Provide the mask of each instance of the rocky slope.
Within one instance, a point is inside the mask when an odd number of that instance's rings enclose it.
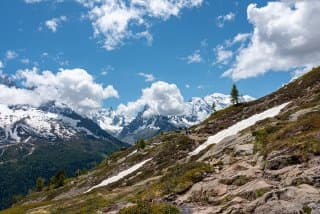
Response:
[[[258,100],[230,107],[212,114],[209,118],[198,125],[191,127],[188,132],[167,132],[147,140],[146,147],[136,145],[128,149],[111,155],[92,171],[66,181],[65,185],[57,189],[47,187],[44,191],[30,193],[27,197],[15,204],[12,208],[0,213],[156,213],[252,213],[263,214],[320,213],[320,207],[320,68],[316,68],[302,77],[271,94]],[[252,126],[248,121],[259,121]],[[198,152],[197,148],[209,144]],[[211,139],[222,139],[214,143]],[[245,124],[241,128],[236,124]],[[238,131],[234,132],[235,126]]]

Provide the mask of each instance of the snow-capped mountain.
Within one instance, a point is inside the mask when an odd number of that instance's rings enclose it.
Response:
[[[212,106],[215,102],[215,110],[223,109],[231,104],[230,97],[231,96],[218,93],[212,94],[202,98],[198,97],[194,97],[189,101],[185,103],[185,113],[181,115],[154,115],[147,117],[144,116],[144,112],[148,110],[147,104],[144,109],[137,114],[132,120],[128,121],[126,115],[118,114],[114,109],[104,109],[98,112],[93,116],[93,120],[97,122],[101,128],[107,131],[111,134],[128,143],[133,143],[140,138],[149,138],[163,131],[173,130],[192,126],[204,120],[213,112]],[[241,97],[241,102],[244,102],[254,100],[251,96],[246,95]]]
[[[60,170],[64,170],[67,175],[74,175],[76,171],[93,167],[98,163],[107,155],[129,145],[122,142],[108,133],[104,130],[92,120],[78,114],[65,106],[57,106],[52,102],[38,107],[34,107],[27,105],[17,105],[11,106],[0,103],[0,189],[5,189],[8,191],[0,191],[0,198],[6,200],[0,200],[0,207],[8,206],[13,195],[20,193],[26,193],[28,189],[33,187],[35,181],[39,176],[48,181],[53,176]]]
[[[11,106],[0,104],[0,144],[16,143],[29,141],[31,139],[40,139],[50,141],[63,140],[67,140],[71,138],[80,136],[88,138],[99,139],[115,139],[109,135],[106,131],[102,130],[98,125],[91,120],[78,114],[66,107],[59,107],[52,103],[48,103],[37,108],[27,105],[19,105]]]

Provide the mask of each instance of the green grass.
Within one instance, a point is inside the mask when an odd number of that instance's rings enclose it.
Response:
[[[119,214],[178,214],[180,213],[179,209],[171,205],[167,204],[159,203],[153,204],[151,203],[141,202],[136,205],[129,207],[123,209],[119,211]]]
[[[148,201],[161,196],[173,194],[181,194],[185,192],[195,183],[201,181],[206,174],[212,172],[211,166],[207,164],[198,162],[189,162],[191,163],[178,164],[168,170],[168,171],[159,181],[154,184],[149,188],[138,195],[137,197],[143,200],[147,200]]]
[[[264,188],[256,190],[255,195],[256,198],[258,198],[262,196],[270,190],[267,188]]]
[[[312,209],[310,207],[306,206],[303,207],[303,212],[306,214],[311,214],[312,213]]]
[[[269,154],[273,151],[286,150],[290,150],[290,154],[299,157],[302,161],[307,160],[310,155],[320,155],[320,139],[317,137],[320,129],[320,112],[314,112],[305,115],[297,120],[292,122],[279,122],[272,126],[261,128],[253,132],[252,134],[255,138],[255,144],[254,149],[256,152],[258,151],[266,157]]]

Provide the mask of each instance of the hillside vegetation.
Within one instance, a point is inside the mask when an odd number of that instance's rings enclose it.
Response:
[[[273,93],[255,101],[239,104],[217,112],[211,115],[207,120],[196,126],[190,128],[190,135],[183,132],[170,132],[161,134],[148,140],[144,148],[136,146],[114,153],[92,170],[73,178],[67,180],[63,186],[55,189],[47,188],[39,192],[33,192],[13,205],[10,209],[0,212],[0,214],[11,213],[143,213],[255,213],[260,214],[275,213],[320,213],[320,68],[315,68],[307,74]],[[244,119],[286,102],[290,102],[277,116],[263,120],[233,136],[229,136],[222,141],[208,147],[196,156],[188,155],[210,136]],[[117,175],[127,169],[147,159],[151,159],[140,168],[121,179],[102,187],[85,192],[107,178]]]

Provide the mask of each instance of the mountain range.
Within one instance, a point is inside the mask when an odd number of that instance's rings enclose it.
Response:
[[[186,105],[185,113],[180,115],[165,116],[161,115],[143,116],[150,106],[146,106],[133,118],[129,120],[126,114],[119,114],[116,110],[108,109],[102,109],[89,116],[79,114],[66,105],[49,102],[36,107],[29,105],[12,105],[0,104],[0,194],[1,200],[0,207],[5,207],[9,205],[13,196],[17,194],[25,194],[34,184],[35,179],[40,176],[47,180],[63,168],[68,176],[73,176],[77,170],[89,169],[113,152],[129,146],[141,138],[147,139],[160,133],[189,127],[203,121],[213,112],[212,106],[214,102],[217,110],[222,109],[230,105],[230,96],[215,93],[203,98],[192,98]],[[12,87],[18,87],[12,78],[2,74],[0,74],[0,84]],[[254,100],[249,96],[244,96],[243,101]]]
[[[227,107],[231,105],[230,97],[231,96],[219,93],[213,93],[202,98],[198,97],[194,97],[189,101],[185,103],[185,110],[184,114],[178,115],[168,115],[170,116],[158,115],[144,116],[146,111],[148,111],[149,106],[147,105],[133,118],[129,119],[125,114],[116,112],[118,111],[113,109],[102,109],[93,115],[92,118],[100,127],[119,139],[125,142],[132,144],[141,138],[149,138],[162,132],[167,131],[190,127],[206,119],[213,112]],[[241,97],[240,102],[246,102],[251,101],[256,98],[246,95]],[[215,102],[215,109],[211,108]]]
[[[76,113],[67,107],[58,107],[52,102],[38,107],[34,107],[27,105],[15,105],[11,106],[0,104],[0,208],[8,206],[11,202],[13,195],[20,194],[25,194],[34,184],[35,179],[40,176],[47,180],[60,170],[64,170],[68,176],[74,175],[77,170],[83,170],[88,169],[94,166],[104,158],[111,153],[129,145],[120,141],[102,129],[93,121]]]

